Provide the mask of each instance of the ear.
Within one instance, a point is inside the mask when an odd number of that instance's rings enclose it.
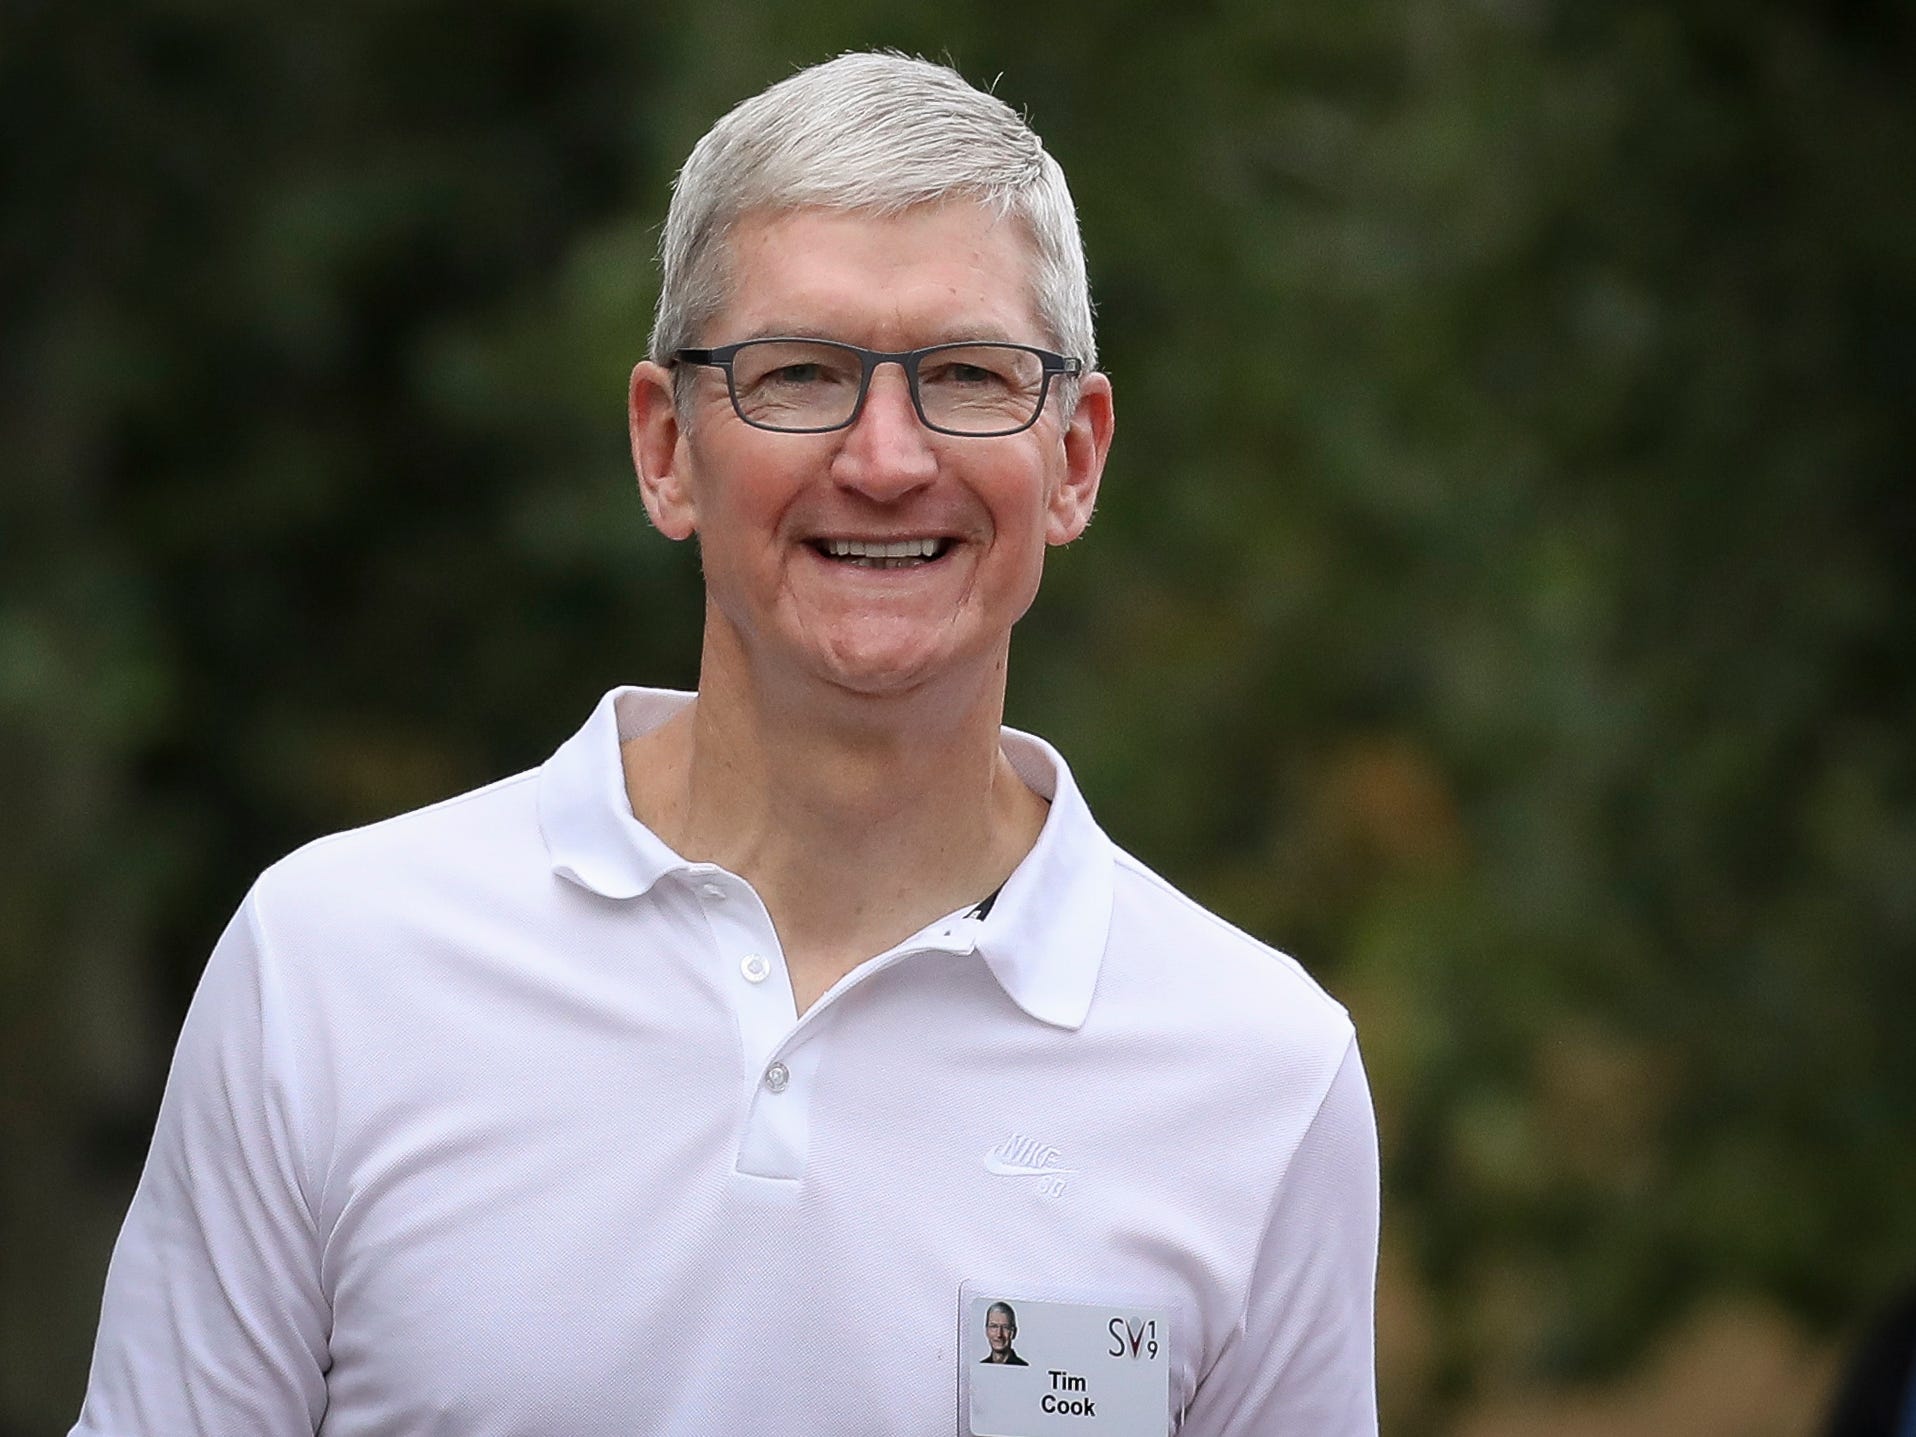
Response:
[[[648,360],[637,364],[631,375],[628,410],[631,451],[645,508],[655,527],[668,538],[682,541],[697,532],[697,516],[685,470],[688,458],[673,394],[672,375],[668,370]]]
[[[1090,521],[1114,430],[1114,414],[1110,379],[1102,373],[1093,373],[1081,379],[1079,398],[1063,436],[1066,469],[1047,504],[1046,541],[1054,546],[1068,543],[1080,536]]]

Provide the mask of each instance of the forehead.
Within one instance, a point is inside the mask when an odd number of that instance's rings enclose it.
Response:
[[[753,213],[734,224],[727,237],[727,299],[713,322],[708,342],[724,343],[771,334],[815,334],[880,348],[903,348],[961,338],[1000,338],[1045,343],[1034,301],[1034,249],[1022,223],[967,199],[918,206],[893,214],[817,209]]]

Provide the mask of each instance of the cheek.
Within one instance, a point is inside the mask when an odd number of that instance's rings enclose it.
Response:
[[[734,550],[776,542],[792,487],[781,479],[781,470],[761,459],[728,451],[703,453],[689,471],[688,497],[697,515],[702,539],[716,547]]]

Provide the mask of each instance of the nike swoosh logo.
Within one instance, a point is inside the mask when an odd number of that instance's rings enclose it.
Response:
[[[1056,1167],[1036,1167],[1009,1163],[993,1153],[984,1158],[984,1165],[987,1171],[995,1175],[1014,1176],[1065,1175],[1075,1173],[1075,1169]]]

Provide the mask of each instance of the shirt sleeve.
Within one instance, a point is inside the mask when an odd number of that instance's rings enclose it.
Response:
[[[272,991],[273,974],[253,895],[244,904],[214,949],[185,1019],[144,1170],[110,1264],[86,1398],[72,1437],[312,1437],[325,1411],[329,1313],[318,1275],[319,1244],[302,1183],[294,1096],[279,1064],[284,1017]]]
[[[1269,1437],[1273,1434],[1308,1434],[1312,1437],[1374,1437],[1378,1430],[1374,1351],[1374,1303],[1379,1220],[1379,1164],[1374,1114],[1362,1064],[1353,1039],[1278,1187],[1239,1324],[1197,1390],[1180,1431],[1183,1437]]]

